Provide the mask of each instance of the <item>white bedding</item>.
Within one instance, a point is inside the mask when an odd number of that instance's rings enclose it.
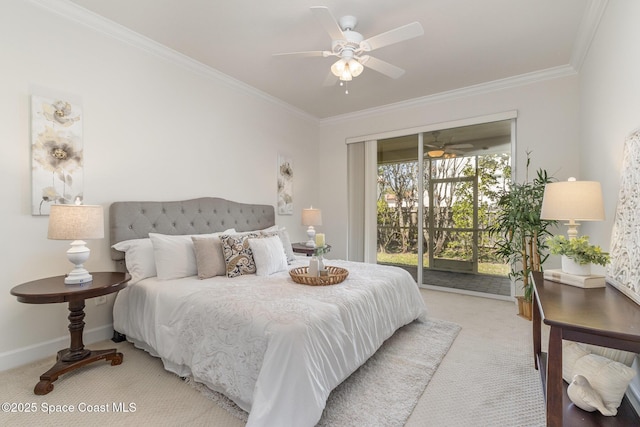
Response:
[[[114,307],[114,328],[136,344],[162,359],[166,369],[182,376],[192,375],[211,389],[222,392],[249,413],[248,426],[314,426],[320,418],[330,392],[361,365],[400,327],[426,314],[426,309],[417,285],[408,272],[399,268],[331,260],[327,264],[347,268],[351,274],[341,284],[329,286],[307,286],[293,283],[286,271],[265,277],[247,275],[234,278],[218,277],[202,280],[192,277],[164,281],[153,278],[143,280],[119,292]],[[308,264],[308,258],[299,257],[289,268]]]

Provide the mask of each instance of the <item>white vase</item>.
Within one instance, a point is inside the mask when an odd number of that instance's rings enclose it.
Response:
[[[562,264],[562,270],[564,273],[583,276],[587,276],[591,274],[591,263],[585,264],[580,264],[576,262],[572,259],[562,254],[561,260]]]

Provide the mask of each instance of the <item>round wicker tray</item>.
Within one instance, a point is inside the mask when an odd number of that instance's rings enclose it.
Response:
[[[331,266],[325,266],[329,274],[326,276],[312,276],[308,275],[308,267],[300,267],[290,270],[289,273],[294,282],[301,284],[313,286],[319,286],[334,285],[340,283],[345,280],[349,273],[348,270],[342,268]]]

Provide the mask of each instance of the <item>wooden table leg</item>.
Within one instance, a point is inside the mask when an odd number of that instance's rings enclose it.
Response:
[[[541,318],[539,304],[537,296],[534,291],[532,298],[533,298],[532,307],[532,320],[533,342],[533,346],[534,366],[536,370],[539,370],[538,359],[542,351],[541,346]]]
[[[106,360],[111,361],[111,366],[121,364],[123,360],[123,355],[114,349],[92,351],[84,348],[83,341],[83,334],[84,324],[83,320],[85,316],[84,310],[85,304],[83,300],[69,302],[69,317],[70,347],[59,351],[57,357],[55,365],[45,373],[40,376],[40,381],[35,387],[33,392],[37,395],[45,395],[52,391],[54,387],[52,383],[57,380],[59,376],[98,360]]]
[[[547,362],[547,391],[546,395],[547,405],[547,427],[561,427],[563,423],[563,389],[562,366],[562,329],[556,326],[551,326],[550,330],[549,345]]]

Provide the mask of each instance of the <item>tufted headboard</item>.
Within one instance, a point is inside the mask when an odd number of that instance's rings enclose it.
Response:
[[[161,202],[145,201],[140,202],[132,201],[114,202],[109,208],[110,234],[110,245],[130,239],[146,238],[150,232],[173,235],[198,234],[212,233],[231,228],[241,231],[262,229],[275,225],[275,215],[273,206],[265,205],[239,203],[220,198],[207,197],[189,200]],[[119,267],[124,268],[124,253],[111,248],[111,258],[119,263]]]

